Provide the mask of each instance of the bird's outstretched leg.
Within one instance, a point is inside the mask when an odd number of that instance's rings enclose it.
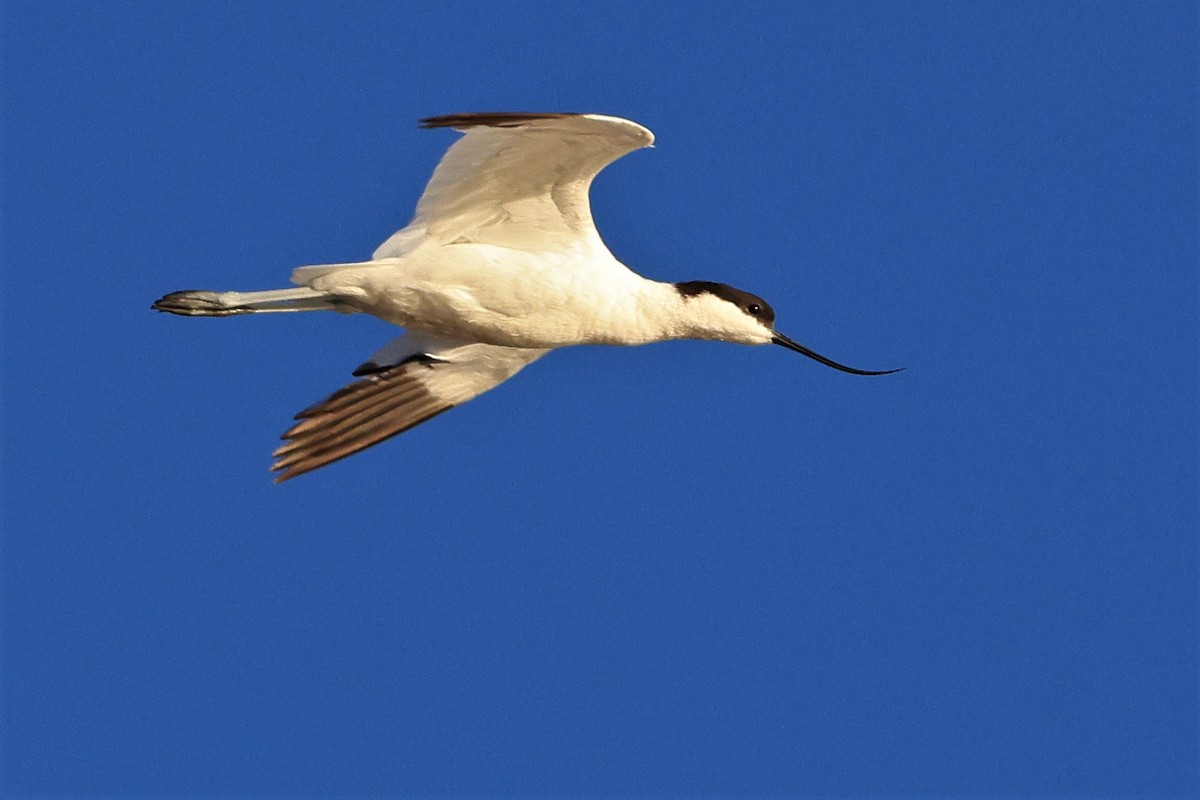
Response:
[[[351,309],[339,304],[330,296],[306,287],[299,288],[251,292],[218,292],[199,290],[187,290],[170,293],[155,302],[151,308],[159,311],[188,316],[227,316],[240,314],[278,312],[293,312],[327,310],[350,311]]]

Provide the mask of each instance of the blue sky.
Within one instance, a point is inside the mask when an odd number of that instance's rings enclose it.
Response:
[[[992,795],[1187,795],[1197,791],[1198,701],[1197,13],[1194,4],[1041,3],[669,4],[131,3],[6,3],[3,9],[3,790],[10,795]],[[404,222],[451,134],[416,130],[419,116],[470,110],[583,110],[630,117],[655,130],[659,145],[615,163],[594,186],[594,217],[616,256],[656,280],[721,280],[768,298],[785,333],[842,362],[903,373],[869,380],[837,373],[781,349],[695,343],[558,351],[487,396],[370,451],[279,487],[268,479],[269,453],[292,413],[334,389],[394,331],[373,319],[314,314],[190,321],[148,311],[167,290],[278,288],[295,265],[361,259]]]

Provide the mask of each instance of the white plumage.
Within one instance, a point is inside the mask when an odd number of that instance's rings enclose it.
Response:
[[[184,315],[215,316],[268,312],[327,310],[368,313],[408,329],[354,372],[363,378],[297,415],[298,423],[286,432],[274,466],[279,482],[337,460],[414,426],[501,383],[553,348],[583,343],[628,345],[679,338],[713,339],[748,344],[778,343],[849,373],[877,375],[835,363],[774,331],[774,313],[764,300],[726,285],[699,281],[674,284],[646,280],[617,261],[606,248],[593,223],[588,200],[589,185],[601,169],[624,154],[653,144],[653,134],[635,122],[601,115],[502,113],[453,115],[422,120],[423,128],[453,127],[467,133],[447,151],[419,200],[413,221],[387,239],[367,262],[300,267],[291,278],[302,288],[259,292],[174,292],[155,302],[155,309]]]

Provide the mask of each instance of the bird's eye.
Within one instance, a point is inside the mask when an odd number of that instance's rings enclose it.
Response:
[[[747,310],[750,314],[755,315],[759,314],[762,310],[761,305],[752,303],[747,308]]]

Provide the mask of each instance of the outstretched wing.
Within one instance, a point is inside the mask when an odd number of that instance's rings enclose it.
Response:
[[[454,128],[467,134],[448,149],[420,198],[413,221],[375,250],[374,260],[404,255],[422,243],[480,242],[520,248],[543,246],[552,239],[588,240],[588,244],[600,244],[590,211],[588,188],[598,171],[627,153],[654,143],[653,133],[634,122],[614,117],[587,114],[530,113],[476,113],[434,117],[421,120],[422,128]]]
[[[389,344],[354,372],[363,377],[296,415],[297,423],[283,434],[284,444],[274,452],[277,484],[355,453],[409,429],[502,383],[528,364],[545,354],[547,350],[498,347],[479,343],[461,344],[408,333]]]

